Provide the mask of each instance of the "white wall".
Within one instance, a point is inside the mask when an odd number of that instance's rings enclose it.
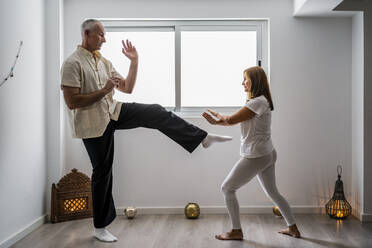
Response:
[[[372,1],[365,1],[364,24],[364,176],[364,215],[366,220],[372,221],[372,191],[369,189],[372,189],[372,166],[371,168],[372,160],[372,155],[371,151],[372,143],[372,129],[370,128],[372,125],[372,72],[370,68],[372,67],[372,31],[371,33],[372,25]]]
[[[354,106],[357,101],[360,106],[360,101],[363,100],[363,107],[358,111],[362,111],[363,115],[362,120],[358,114],[358,120],[353,120],[353,123],[363,127],[363,139],[354,139],[353,142],[358,141],[358,146],[353,151],[353,156],[355,157],[360,155],[364,156],[357,161],[363,161],[362,168],[359,168],[360,164],[353,164],[353,179],[355,175],[362,176],[362,178],[356,178],[358,187],[360,188],[360,182],[363,186],[363,192],[358,191],[358,193],[362,193],[361,201],[362,201],[360,212],[360,219],[365,222],[372,222],[372,191],[370,190],[372,187],[372,182],[370,179],[372,176],[372,170],[370,165],[372,162],[372,155],[370,151],[372,144],[372,131],[370,127],[372,126],[372,89],[371,85],[372,77],[372,71],[370,70],[372,63],[372,48],[371,50],[372,38],[371,28],[372,20],[372,1],[362,1],[344,0],[337,8],[337,10],[358,11],[364,11],[363,18],[362,21],[360,15],[354,17],[353,22],[353,32],[356,36],[354,39],[357,45],[362,45],[362,47],[356,48],[353,45],[353,65],[354,63],[353,71],[357,73],[361,72],[363,76],[358,76],[354,73],[353,80],[353,89],[359,97],[360,87],[363,87],[363,97],[359,100],[353,99]],[[363,142],[363,150],[360,152],[360,142]],[[358,65],[363,65],[363,69],[356,69]],[[363,86],[360,85],[360,80],[363,80]],[[354,132],[352,136],[357,137],[355,132]],[[360,32],[361,28],[363,31],[362,35]],[[363,124],[359,123],[363,120]]]
[[[372,72],[370,69],[372,65],[372,35],[371,31],[372,17],[372,1],[363,1],[345,0],[335,9],[345,11],[364,11],[363,16],[360,14],[353,16],[353,35],[355,33],[353,49],[353,93],[357,98],[353,99],[353,107],[360,106],[362,100],[362,108],[354,108],[358,111],[362,111],[362,113],[353,113],[353,149],[353,157],[358,157],[358,163],[353,165],[353,181],[355,176],[357,181],[353,183],[356,187],[355,197],[361,201],[359,214],[360,218],[363,222],[372,222],[372,190],[372,182],[370,179],[372,176],[372,170],[370,165],[372,162],[372,155],[370,151],[372,146],[372,132],[371,128],[372,122],[372,89],[371,85],[372,77]],[[357,132],[356,127],[363,129],[361,138],[360,129]],[[362,142],[362,150],[360,150],[360,142]],[[362,96],[360,96],[361,88],[362,86]],[[363,68],[358,68],[361,64]],[[362,73],[359,77],[357,73]],[[354,116],[359,119],[354,120]],[[357,195],[361,192],[361,196]],[[360,85],[361,80],[363,84]],[[359,191],[361,187],[363,190]]]
[[[363,158],[364,144],[363,136],[364,130],[363,120],[364,86],[364,42],[363,19],[363,12],[355,14],[352,19],[352,89],[351,87],[352,95],[352,163],[352,198],[354,209],[354,213],[358,216],[361,212],[363,208],[363,180],[363,172],[364,162]]]
[[[294,14],[296,14],[300,9],[308,0],[293,0],[293,6]]]
[[[292,18],[293,6],[291,0],[245,1],[212,1],[205,0],[201,1],[128,1],[124,2],[113,0],[103,2],[96,0],[66,0],[64,7],[65,57],[72,53],[80,42],[79,25],[87,17],[121,18],[270,18],[271,82],[276,109],[273,115],[273,139],[278,152],[277,181],[280,190],[294,207],[306,206],[315,207],[323,206],[333,193],[337,163],[341,163],[344,169],[343,178],[347,197],[351,197],[351,101],[350,97],[351,63],[351,50],[352,46],[350,18]],[[156,131],[141,129],[116,132],[114,172],[114,195],[117,207],[132,205],[139,207],[172,207],[183,206],[189,201],[196,201],[202,206],[224,206],[223,198],[220,192],[219,186],[239,156],[239,127],[212,127],[199,117],[187,120],[210,132],[221,133],[234,136],[234,141],[205,150],[198,148],[191,156],[186,152]],[[92,172],[89,159],[81,141],[71,139],[68,130],[65,145],[66,172],[75,167],[88,174]],[[271,206],[255,179],[239,192],[241,206]]]
[[[334,16],[348,16],[350,17],[354,14],[348,11],[336,11],[338,12],[332,11],[332,10],[342,2],[344,1],[342,0],[294,0],[294,16],[299,17],[299,16],[304,17],[306,16],[309,17]]]
[[[46,212],[45,205],[46,174],[45,129],[45,103],[44,96],[45,92],[44,75],[44,0],[15,0],[13,1],[0,1],[0,21],[2,33],[0,50],[1,58],[0,66],[1,80],[5,77],[13,63],[18,47],[19,41],[23,40],[24,44],[17,64],[14,71],[14,78],[6,82],[0,89],[0,202],[0,245],[10,245],[6,241],[31,224],[40,222]]]
[[[63,32],[62,27],[63,0],[46,0],[46,13],[45,32],[48,34],[45,38],[46,44],[45,49],[46,53],[45,62],[45,82],[46,122],[46,151],[47,155],[46,159],[47,169],[47,186],[46,191],[47,207],[47,212],[50,213],[51,189],[51,185],[59,180],[63,174],[63,159],[61,156],[63,128],[61,115],[64,106],[61,103],[62,93],[61,95],[60,80],[60,71],[63,47]]]

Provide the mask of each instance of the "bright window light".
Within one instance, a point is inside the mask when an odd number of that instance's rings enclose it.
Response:
[[[241,106],[246,99],[246,94],[243,89],[242,83],[243,79],[243,70],[257,64],[257,44],[256,31],[181,31],[181,107],[230,107]]]
[[[174,32],[159,32],[145,31],[143,32],[106,32],[106,41],[101,50],[102,55],[106,58],[111,61],[116,70],[125,78],[128,72],[130,63],[129,59],[122,53],[122,45],[121,40],[129,39],[136,48],[139,55],[139,64],[136,84],[132,94],[126,94],[116,90],[114,97],[117,101],[126,102],[153,103],[157,103],[167,107],[175,107],[175,59]]]

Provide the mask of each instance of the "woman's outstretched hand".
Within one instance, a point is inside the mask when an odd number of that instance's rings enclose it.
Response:
[[[210,112],[210,114],[206,112],[203,112],[202,116],[211,124],[214,125],[221,124],[219,125],[224,125],[226,121],[224,117],[217,112],[213,111],[209,109],[208,108],[208,112]]]

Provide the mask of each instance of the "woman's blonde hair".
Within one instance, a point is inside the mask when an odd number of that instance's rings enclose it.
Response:
[[[262,95],[266,98],[269,103],[271,110],[274,110],[270,89],[267,77],[265,71],[259,66],[255,66],[244,70],[244,76],[250,78],[251,82],[251,88],[249,94],[248,92],[249,96],[250,99],[258,97]]]

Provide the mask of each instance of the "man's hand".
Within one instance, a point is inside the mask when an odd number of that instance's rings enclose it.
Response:
[[[125,88],[125,80],[119,77],[114,77],[116,76],[109,78],[112,79],[115,83],[115,85],[116,83],[115,88],[120,88],[118,89],[123,88]]]
[[[123,44],[122,53],[132,62],[138,62],[138,54],[135,47],[134,47],[130,41],[126,40],[126,42],[125,43],[123,39],[122,41],[122,46]]]
[[[118,87],[119,86],[119,82],[115,79],[113,78],[109,78],[106,83],[104,87],[104,90],[106,94],[110,93],[113,89],[114,87]]]

